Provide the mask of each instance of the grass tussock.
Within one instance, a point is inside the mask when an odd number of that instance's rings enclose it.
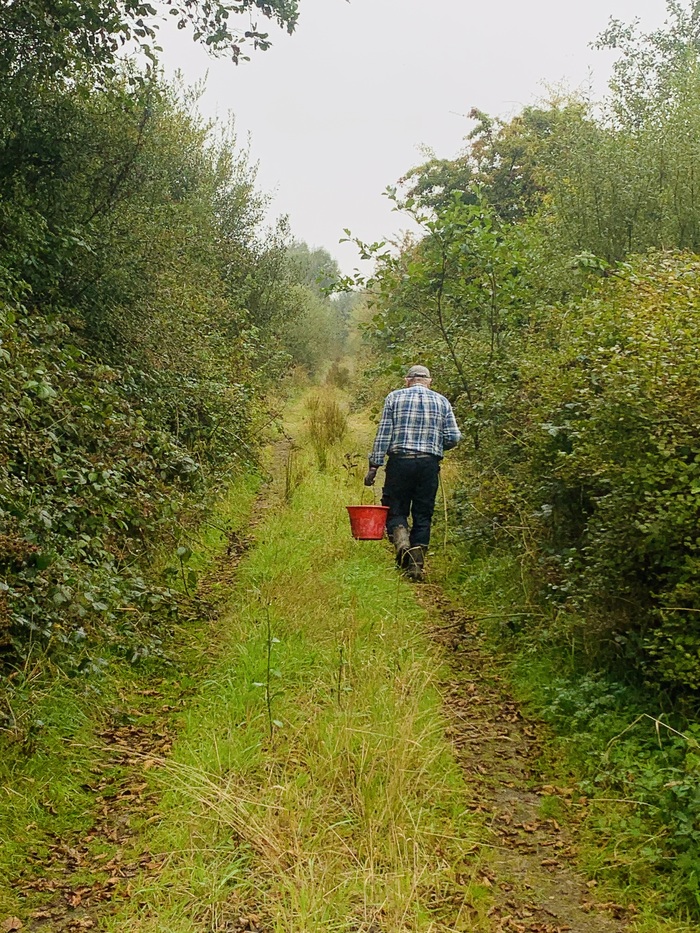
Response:
[[[171,758],[154,771],[166,795],[161,825],[151,827],[151,849],[174,853],[157,880],[143,878],[131,901],[108,925],[111,931],[188,931],[229,929],[240,915],[255,914],[266,931],[426,931],[475,929],[469,887],[475,835],[463,807],[461,774],[446,743],[437,680],[441,661],[422,630],[423,617],[407,584],[396,577],[384,546],[351,539],[345,511],[347,487],[334,474],[314,472],[300,485],[290,503],[269,515],[255,547],[241,566],[233,602],[237,608],[220,626],[218,636],[226,640],[222,661],[202,686]]]
[[[292,445],[288,451],[285,463],[284,482],[284,502],[291,502],[293,496],[296,490],[304,480],[306,469],[299,452],[299,447]]]
[[[311,446],[315,453],[319,470],[323,472],[328,469],[330,451],[346,437],[348,429],[348,417],[345,409],[335,393],[324,392],[310,395],[305,403],[308,411],[308,430]]]

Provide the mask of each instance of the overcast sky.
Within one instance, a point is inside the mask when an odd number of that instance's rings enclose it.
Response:
[[[279,32],[270,51],[253,53],[251,61],[240,65],[211,58],[184,33],[164,31],[161,35],[166,73],[181,69],[188,84],[208,77],[201,108],[206,115],[234,113],[240,140],[250,137],[252,154],[259,163],[259,185],[274,196],[273,215],[288,214],[294,235],[312,246],[325,246],[347,273],[359,263],[353,246],[337,244],[346,227],[362,239],[371,241],[396,234],[407,222],[392,211],[382,191],[423,159],[420,147],[429,147],[439,158],[456,156],[471,125],[465,116],[473,106],[495,115],[508,116],[545,95],[548,84],[590,89],[597,100],[605,93],[612,57],[588,47],[612,16],[629,23],[638,17],[646,30],[656,27],[665,19],[665,0],[587,0],[570,4],[563,0],[492,0],[488,2],[452,0],[301,0],[300,23],[292,37]]]

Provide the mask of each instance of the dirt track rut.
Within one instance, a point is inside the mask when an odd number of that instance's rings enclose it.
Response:
[[[537,725],[527,721],[501,673],[504,663],[485,650],[477,618],[450,604],[438,588],[427,585],[418,591],[420,600],[428,610],[432,621],[431,632],[444,648],[450,663],[451,676],[442,686],[449,736],[466,775],[470,808],[483,822],[488,865],[479,881],[492,890],[496,902],[489,912],[491,933],[621,933],[626,930],[635,908],[595,899],[595,883],[576,868],[576,844],[571,832],[549,813],[552,801],[565,812],[574,804],[574,790],[542,784],[537,767],[540,739]]]

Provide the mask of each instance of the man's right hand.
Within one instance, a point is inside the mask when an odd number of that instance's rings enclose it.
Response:
[[[364,479],[364,485],[369,487],[374,485],[378,468],[379,467],[374,466],[370,466],[368,471]]]

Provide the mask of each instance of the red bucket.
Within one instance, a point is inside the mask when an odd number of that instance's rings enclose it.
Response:
[[[382,538],[385,530],[387,515],[389,507],[380,505],[362,505],[358,506],[347,506],[353,537],[360,540],[378,540]]]

